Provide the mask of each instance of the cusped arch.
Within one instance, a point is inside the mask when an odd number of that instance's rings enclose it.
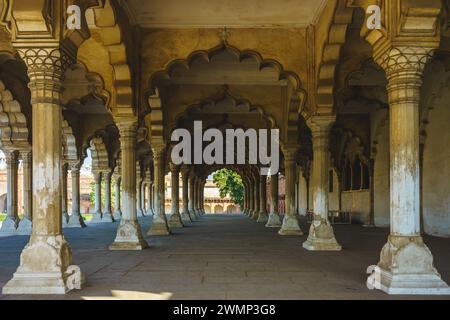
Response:
[[[92,171],[97,172],[110,172],[109,163],[109,158],[107,149],[102,137],[97,135],[93,137],[90,141],[90,145],[92,161]]]
[[[72,129],[67,120],[63,120],[61,127],[62,127],[62,157],[63,163],[72,163],[78,161],[78,152],[76,143],[76,139]]]
[[[318,71],[318,76],[316,100],[316,114],[332,114],[334,111],[334,94],[336,70],[341,54],[341,49],[347,39],[347,31],[348,27],[352,22],[354,8],[348,8],[345,0],[338,0],[336,6],[332,22],[330,26],[327,39],[323,47],[322,56]]]
[[[14,98],[11,92],[6,87],[0,79],[0,148],[20,149],[29,147],[29,143],[28,136],[29,134],[25,115],[22,112],[20,103],[16,100]]]
[[[99,5],[86,10],[86,19],[89,27],[98,31],[103,44],[108,52],[109,56],[109,61],[113,70],[113,91],[110,103],[114,107],[113,111],[113,115],[117,117],[123,117],[134,116],[135,112],[133,105],[132,75],[128,62],[126,45],[124,41],[121,27],[118,21],[116,10],[110,0],[103,0]]]

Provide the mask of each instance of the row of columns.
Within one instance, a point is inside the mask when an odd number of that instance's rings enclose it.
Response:
[[[5,153],[6,159],[7,181],[7,215],[0,229],[0,235],[5,236],[17,234],[22,235],[26,235],[31,233],[32,207],[31,203],[32,201],[31,186],[32,178],[31,151],[27,150],[26,151],[6,150]],[[18,210],[18,173],[19,155],[22,160],[23,172],[23,215],[22,219],[19,219]]]

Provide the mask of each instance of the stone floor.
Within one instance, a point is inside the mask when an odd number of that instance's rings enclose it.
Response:
[[[300,247],[306,237],[284,237],[277,235],[277,229],[269,229],[243,216],[210,215],[204,217],[185,228],[176,230],[171,237],[148,237],[151,248],[140,252],[112,252],[105,249],[113,240],[117,224],[90,225],[87,229],[64,229],[73,250],[74,262],[80,266],[86,275],[87,282],[83,290],[71,292],[64,296],[0,296],[0,299],[100,299],[132,298],[137,299],[381,299],[422,298],[414,297],[389,296],[381,292],[368,290],[365,284],[367,266],[377,263],[380,250],[386,239],[388,230],[384,229],[344,225],[335,226],[336,237],[345,249],[341,252],[309,252]],[[19,262],[19,255],[28,238],[23,236],[0,238],[0,286],[10,279]],[[426,242],[435,256],[435,264],[446,282],[450,284],[450,239],[426,237]],[[150,218],[141,218],[140,222],[145,232],[149,228]],[[307,226],[303,224],[303,230],[307,230]],[[449,297],[430,297],[444,299]]]

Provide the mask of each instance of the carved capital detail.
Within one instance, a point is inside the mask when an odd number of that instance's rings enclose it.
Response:
[[[432,56],[433,50],[432,48],[422,47],[414,47],[393,47],[389,49],[380,57],[378,62],[385,71],[388,79],[398,73],[407,74],[413,73],[419,76],[421,76],[426,64]]]

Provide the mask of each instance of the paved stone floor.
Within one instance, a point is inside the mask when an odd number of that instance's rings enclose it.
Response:
[[[277,229],[269,229],[241,215],[208,215],[184,228],[175,230],[171,237],[146,237],[152,247],[142,252],[112,252],[105,249],[114,239],[116,224],[91,225],[85,229],[64,229],[73,251],[74,262],[80,266],[86,275],[87,282],[83,290],[71,292],[64,296],[0,296],[0,299],[95,299],[102,298],[115,299],[119,298],[148,299],[392,299],[421,297],[411,297],[389,296],[381,292],[368,290],[365,284],[367,266],[377,263],[380,250],[386,239],[388,230],[384,229],[342,225],[335,226],[336,237],[345,249],[341,252],[309,252],[300,247],[306,237],[284,237],[277,235]],[[28,238],[24,236],[0,238],[0,286],[10,279],[19,262],[19,255]],[[426,237],[426,242],[435,256],[435,264],[446,282],[450,284],[450,239]],[[140,219],[143,230],[147,231],[150,221],[149,217]],[[303,230],[307,230],[307,226],[303,224]]]

